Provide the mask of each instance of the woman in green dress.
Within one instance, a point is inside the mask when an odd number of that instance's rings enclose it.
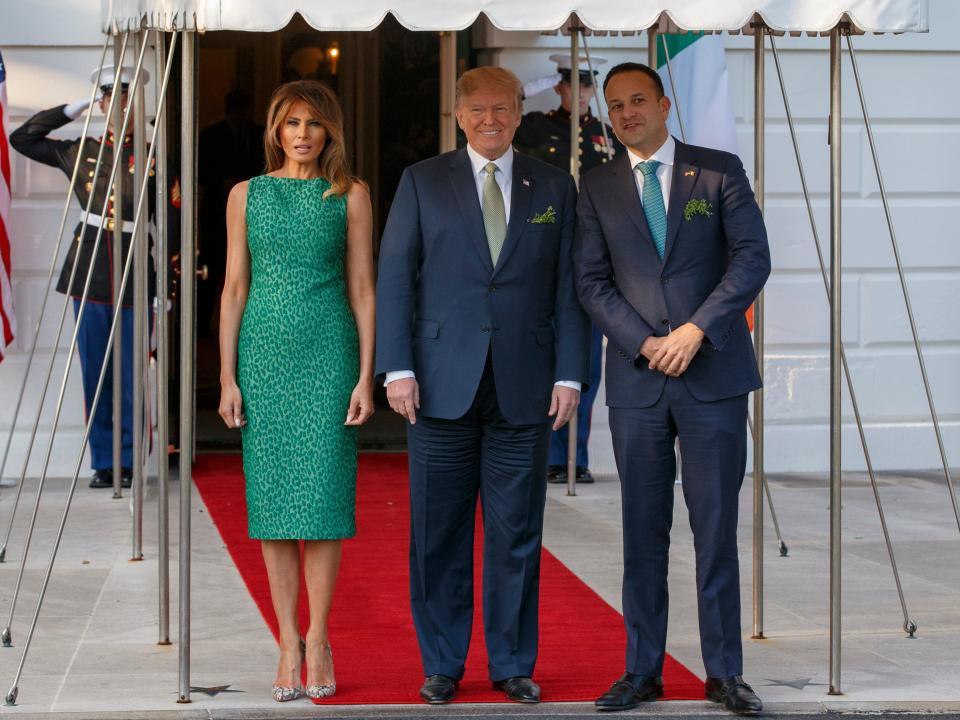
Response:
[[[220,321],[221,377],[220,415],[230,428],[242,428],[249,536],[260,540],[279,628],[280,660],[272,695],[279,701],[333,695],[335,683],[327,620],[341,555],[341,539],[355,535],[356,432],[373,412],[374,292],[371,203],[367,186],[348,174],[341,109],[332,91],[320,82],[298,81],[278,87],[271,100],[264,139],[267,173],[233,187],[227,205],[228,251]],[[301,562],[309,600],[310,619],[303,650],[297,616]],[[306,690],[300,684],[302,662],[307,662]]]

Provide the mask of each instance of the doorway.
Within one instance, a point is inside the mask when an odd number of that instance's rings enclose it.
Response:
[[[277,84],[296,79],[315,79],[327,83],[342,101],[348,154],[354,173],[370,185],[374,217],[374,255],[401,172],[407,165],[437,154],[439,147],[439,39],[436,33],[408,31],[389,16],[374,30],[367,32],[318,32],[297,14],[286,27],[273,33],[216,32],[201,36],[199,41],[198,252],[196,371],[196,440],[198,452],[239,451],[240,435],[226,428],[217,414],[219,395],[218,320],[226,253],[225,206],[230,189],[238,182],[263,172],[262,133],[270,97]],[[405,432],[402,420],[389,410],[382,387],[377,389],[377,413],[359,432],[360,449],[405,450]]]

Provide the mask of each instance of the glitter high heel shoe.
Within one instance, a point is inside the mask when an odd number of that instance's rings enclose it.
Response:
[[[309,685],[305,691],[305,695],[309,698],[314,699],[318,699],[330,697],[334,695],[336,691],[336,681],[329,684],[317,684]],[[332,666],[332,648],[328,642],[325,647]]]
[[[292,687],[274,685],[272,689],[272,697],[277,702],[287,702],[298,699],[304,695],[303,687],[299,685]],[[305,662],[305,648],[301,640],[300,652],[301,650],[301,662]]]

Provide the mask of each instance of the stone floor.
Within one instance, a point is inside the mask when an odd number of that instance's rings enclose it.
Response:
[[[741,492],[741,546],[746,675],[772,711],[782,714],[867,711],[960,712],[960,540],[942,475],[922,472],[880,476],[879,483],[911,618],[918,626],[917,638],[908,640],[868,478],[854,473],[844,479],[842,696],[828,696],[828,484],[822,475],[775,475],[768,479],[789,556],[780,558],[768,511],[766,517],[764,605],[764,640],[751,640],[751,477]],[[178,645],[158,646],[157,494],[154,482],[148,488],[144,514],[144,561],[132,562],[130,499],[112,500],[109,491],[93,491],[82,485],[75,495],[49,589],[19,685],[18,706],[1,708],[12,717],[225,718],[333,716],[340,717],[416,717],[424,707],[277,707],[268,695],[277,649],[196,493],[193,497],[193,543],[191,705],[177,705]],[[591,444],[597,483],[579,486],[577,497],[567,497],[564,486],[549,486],[544,545],[611,604],[619,609],[621,565],[619,486],[613,467],[603,409],[598,404]],[[65,481],[53,479],[44,490],[12,628],[14,648],[0,648],[0,691],[7,692],[17,669],[67,493]],[[671,553],[671,614],[668,646],[672,654],[700,675],[691,539],[679,486]],[[0,621],[6,623],[36,493],[37,481],[27,481],[5,563],[0,566]],[[589,704],[544,705],[534,709],[503,705],[431,707],[429,715],[484,717],[518,713],[570,717],[592,713]],[[171,617],[176,641],[178,482],[171,487]],[[630,714],[717,716],[705,703],[658,703]],[[0,531],[7,529],[16,489],[0,490]]]

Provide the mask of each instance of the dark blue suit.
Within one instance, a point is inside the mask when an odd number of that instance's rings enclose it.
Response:
[[[744,314],[770,274],[770,257],[763,220],[739,159],[729,153],[677,143],[669,199],[665,253],[661,263],[649,231],[633,173],[626,155],[588,174],[581,184],[574,258],[578,294],[588,314],[607,336],[606,393],[615,454],[622,485],[625,565],[623,599],[627,638],[627,671],[654,677],[662,674],[667,622],[667,563],[675,478],[674,440],[678,437],[683,460],[683,487],[696,549],[698,602],[702,652],[708,677],[726,677],[742,674],[737,527],[737,497],[745,469],[747,394],[762,384]],[[650,369],[638,350],[649,335],[663,336],[688,321],[705,331],[704,343],[684,374],[675,379]],[[710,215],[696,214],[685,220],[683,211],[692,198],[708,202]]]
[[[491,262],[472,165],[463,149],[410,166],[402,175],[381,243],[377,292],[377,375],[396,370],[414,370],[421,391],[417,424],[408,427],[411,492],[411,589],[413,614],[426,675],[463,676],[473,614],[472,574],[474,521],[478,494],[481,500],[484,526],[484,623],[491,679],[532,675],[536,658],[539,567],[551,396],[555,380],[587,381],[589,323],[575,295],[571,255],[575,218],[576,189],[568,173],[515,153],[507,234],[496,268]],[[539,224],[528,221],[553,207],[557,222]]]

